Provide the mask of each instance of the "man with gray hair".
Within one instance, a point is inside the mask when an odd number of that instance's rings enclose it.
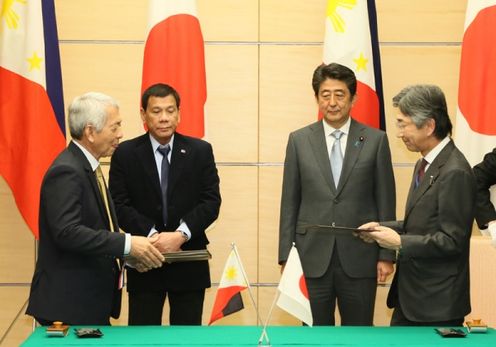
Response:
[[[117,102],[110,97],[100,93],[88,93],[74,99],[69,108],[69,126],[72,140],[66,149],[56,158],[47,171],[42,182],[39,217],[39,254],[32,282],[27,314],[32,315],[41,325],[49,325],[58,320],[71,325],[109,325],[111,317],[118,318],[120,312],[122,279],[120,275],[123,264],[123,257],[127,256],[141,272],[162,266],[163,257],[147,238],[120,233],[112,201],[99,166],[99,158],[111,156],[122,138],[121,119]]]
[[[394,308],[391,325],[402,326],[460,326],[471,309],[470,304],[469,267],[469,250],[471,231],[475,213],[476,181],[469,164],[450,138],[452,125],[448,115],[445,96],[439,87],[431,85],[415,85],[406,88],[393,98],[393,105],[399,109],[396,118],[398,131],[397,135],[405,144],[408,150],[421,153],[423,158],[416,163],[406,205],[404,220],[387,222],[371,222],[359,227],[368,230],[360,233],[360,237],[366,241],[372,242],[376,241],[381,247],[398,250],[397,269],[388,296],[387,303],[390,308]]]

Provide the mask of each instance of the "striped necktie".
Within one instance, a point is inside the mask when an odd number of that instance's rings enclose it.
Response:
[[[163,157],[161,165],[161,178],[160,182],[162,195],[162,203],[163,207],[162,211],[163,221],[164,227],[167,223],[167,190],[168,184],[169,166],[168,155],[170,151],[170,146],[168,143],[166,146],[158,146],[157,151],[162,154]]]

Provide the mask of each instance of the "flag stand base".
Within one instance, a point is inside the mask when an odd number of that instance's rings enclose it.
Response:
[[[258,343],[258,347],[271,347],[270,341],[267,334],[266,327],[267,326],[264,326],[262,332],[262,333],[259,339]]]

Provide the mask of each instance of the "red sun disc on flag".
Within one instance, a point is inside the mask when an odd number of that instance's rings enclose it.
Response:
[[[472,130],[481,134],[488,135],[496,135],[496,119],[493,114],[496,107],[496,79],[493,77],[496,76],[496,50],[494,44],[496,41],[496,27],[494,23],[496,20],[496,5],[482,10],[478,14],[467,28],[464,35],[461,62],[458,102],[460,110]]]
[[[308,291],[306,286],[306,282],[304,276],[305,275],[301,275],[299,282],[299,287],[301,292],[304,296],[305,298],[309,299]]]

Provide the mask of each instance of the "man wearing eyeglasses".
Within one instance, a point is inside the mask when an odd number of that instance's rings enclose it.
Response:
[[[370,230],[359,233],[361,238],[369,242],[377,242],[380,246],[398,251],[397,268],[388,296],[387,303],[390,308],[394,308],[391,325],[400,326],[460,326],[470,311],[469,260],[469,251],[471,231],[475,212],[476,182],[470,166],[464,156],[457,148],[450,137],[452,126],[448,113],[444,94],[439,87],[431,85],[416,85],[405,88],[393,98],[393,105],[399,109],[396,117],[398,129],[397,136],[403,141],[408,150],[421,153],[423,157],[416,164],[406,204],[404,220],[387,222],[373,222],[365,224],[361,228]]]

